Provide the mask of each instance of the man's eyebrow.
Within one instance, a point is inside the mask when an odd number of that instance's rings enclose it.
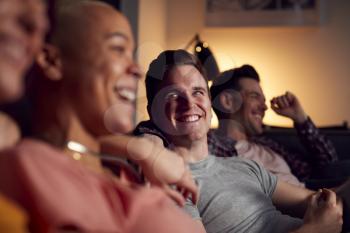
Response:
[[[204,91],[202,90],[207,91],[207,88],[202,87],[198,86],[199,87],[193,87],[193,90],[201,90]]]
[[[129,41],[129,37],[123,33],[119,32],[112,32],[107,34],[106,34],[105,38],[108,39],[116,37],[120,37],[128,41]]]
[[[259,92],[252,90],[248,90],[248,92],[247,90],[248,94],[255,94],[260,96],[261,94]]]

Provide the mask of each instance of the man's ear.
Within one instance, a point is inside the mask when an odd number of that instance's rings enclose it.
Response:
[[[234,102],[233,104],[233,99],[232,95],[228,92],[227,91],[223,91],[222,94],[221,92],[219,98],[220,104],[225,112],[230,112],[233,108]]]
[[[37,64],[41,69],[44,75],[51,80],[55,81],[63,79],[62,78],[62,63],[59,49],[56,46],[46,43],[43,47],[41,51],[39,53],[36,58],[36,62]]]
[[[242,104],[242,98],[241,94],[237,91],[222,91],[224,92],[220,93],[219,100],[224,112],[229,113],[234,113],[238,111],[241,108]]]

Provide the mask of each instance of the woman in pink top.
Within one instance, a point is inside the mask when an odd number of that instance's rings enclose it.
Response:
[[[34,232],[53,232],[65,230],[88,232],[199,232],[197,225],[176,206],[172,200],[165,195],[162,188],[145,188],[130,182],[124,182],[104,169],[98,156],[102,147],[117,150],[139,162],[152,182],[162,187],[167,193],[182,205],[183,199],[180,194],[169,188],[165,183],[176,183],[185,190],[182,194],[187,197],[191,192],[195,198],[196,191],[194,185],[186,172],[165,173],[169,164],[180,167],[184,165],[170,152],[158,151],[158,147],[145,139],[136,139],[124,136],[108,137],[112,133],[117,134],[129,132],[133,126],[133,122],[135,94],[140,73],[133,60],[134,41],[128,22],[122,15],[107,5],[90,1],[74,3],[58,9],[55,28],[49,42],[38,56],[36,70],[29,93],[33,103],[33,132],[37,139],[24,139],[17,147],[0,153],[0,191],[17,202],[28,212],[30,219],[30,229]]]

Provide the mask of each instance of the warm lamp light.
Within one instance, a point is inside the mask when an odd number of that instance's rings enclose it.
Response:
[[[220,74],[219,69],[215,58],[212,52],[209,47],[208,43],[201,40],[198,34],[196,34],[194,38],[189,42],[185,48],[186,50],[194,43],[195,43],[194,52],[195,56],[198,58],[206,71],[208,79],[208,80],[212,80]]]

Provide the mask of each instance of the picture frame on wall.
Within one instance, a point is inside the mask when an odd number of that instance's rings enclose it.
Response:
[[[205,17],[205,25],[209,27],[238,27],[261,26],[315,26],[319,25],[323,22],[325,5],[327,0],[206,0]]]

